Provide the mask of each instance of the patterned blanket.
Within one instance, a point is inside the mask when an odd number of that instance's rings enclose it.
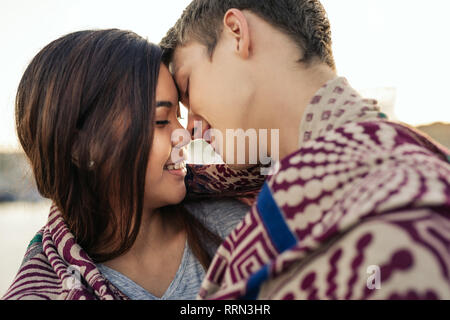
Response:
[[[342,77],[323,85],[306,109],[299,131],[299,150],[281,160],[270,177],[261,176],[258,167],[242,170],[233,170],[225,165],[190,166],[187,180],[188,198],[236,197],[252,205],[252,209],[219,248],[200,290],[200,299],[450,299],[450,152],[409,127],[383,120],[375,101],[362,99]],[[47,223],[31,242],[14,282],[2,299],[128,299],[102,275],[86,252],[78,245],[56,206],[52,206]]]
[[[315,95],[305,110],[299,129],[299,150],[282,160],[273,175],[268,178],[251,210],[219,248],[203,283],[198,298],[205,299],[450,299],[450,154],[448,150],[417,131],[407,126],[386,121],[375,100],[364,99],[350,86],[345,78],[336,78],[325,84]]]
[[[281,161],[279,171],[268,179],[249,213],[219,248],[203,283],[199,298],[208,299],[450,299],[450,175],[449,152],[412,129],[379,119],[367,122],[350,122],[303,144],[299,150]]]
[[[128,300],[129,298],[121,292],[102,275],[95,263],[77,242],[74,236],[68,228],[59,209],[53,203],[51,207],[47,224],[38,232],[29,245],[17,275],[2,300]],[[256,167],[243,170],[234,170],[224,165],[197,165],[188,167],[189,174],[186,180],[190,199],[196,199],[200,202],[202,198],[234,196],[247,203],[252,203],[265,179]]]

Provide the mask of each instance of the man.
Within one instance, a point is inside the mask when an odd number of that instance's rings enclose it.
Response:
[[[363,99],[343,78],[337,77],[332,53],[330,25],[323,8],[318,0],[228,0],[194,0],[162,41],[166,62],[170,67],[179,88],[182,103],[189,108],[189,130],[193,130],[195,120],[201,121],[204,129],[213,128],[226,137],[226,129],[256,130],[279,129],[278,153],[281,160],[274,174],[268,178],[250,212],[219,248],[203,283],[199,298],[326,299],[383,299],[404,298],[449,299],[450,295],[450,170],[448,151],[410,128],[387,121],[373,100]],[[235,158],[227,154],[233,149],[221,148],[221,154],[226,160]],[[269,144],[259,146],[273,150]]]

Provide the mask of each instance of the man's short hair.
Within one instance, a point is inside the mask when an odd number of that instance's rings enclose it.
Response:
[[[335,64],[332,52],[331,27],[326,12],[319,0],[193,0],[184,11],[181,17],[162,40],[160,44],[163,49],[163,61],[169,64],[176,48],[187,44],[190,40],[195,40],[206,46],[211,58],[223,30],[223,18],[226,12],[230,9],[248,10],[266,21],[276,28],[288,35],[299,47],[305,53],[301,61],[307,63],[316,57],[335,70]]]

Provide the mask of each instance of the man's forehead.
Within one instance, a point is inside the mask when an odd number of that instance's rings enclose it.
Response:
[[[182,66],[185,61],[185,59],[183,53],[183,47],[177,46],[174,50],[172,58],[172,60],[169,64],[169,69],[170,73],[174,76],[178,73]]]
[[[195,61],[198,61],[199,58],[207,57],[207,50],[205,45],[203,45],[196,41],[191,41],[174,49],[172,60],[169,65],[169,70],[174,77],[182,68],[191,64]]]

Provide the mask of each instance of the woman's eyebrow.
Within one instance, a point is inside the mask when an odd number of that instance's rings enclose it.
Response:
[[[157,101],[156,106],[157,107],[162,107],[171,108],[173,107],[173,103],[169,101]]]

